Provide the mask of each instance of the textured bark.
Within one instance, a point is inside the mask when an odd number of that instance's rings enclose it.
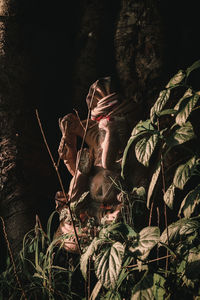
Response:
[[[122,4],[117,24],[115,36],[116,69],[125,99],[132,99],[134,102],[139,104],[137,108],[141,108],[143,114],[148,113],[148,106],[153,103],[152,99],[158,91],[162,67],[163,67],[163,35],[159,10],[157,6],[157,1],[153,0],[139,1],[141,0],[131,1],[127,0],[121,2]],[[145,109],[140,107],[145,104]]]
[[[4,219],[9,241],[15,254],[20,249],[24,234],[34,226],[38,202],[42,200],[44,201],[48,196],[47,186],[43,186],[44,175],[49,176],[48,166],[43,166],[42,149],[39,143],[43,143],[38,137],[38,133],[36,129],[37,124],[34,118],[34,112],[29,91],[31,79],[27,55],[23,48],[21,27],[17,4],[10,1],[2,1],[0,6],[1,10],[0,25],[0,214]]]

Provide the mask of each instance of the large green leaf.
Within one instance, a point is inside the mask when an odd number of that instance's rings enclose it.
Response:
[[[193,280],[198,279],[199,281],[200,275],[200,247],[195,247],[191,249],[190,249],[187,262],[186,265],[185,274],[187,278]]]
[[[135,147],[135,152],[137,160],[143,164],[144,166],[148,166],[149,165],[149,161],[154,150],[157,144],[159,138],[158,134],[154,134],[149,137],[145,137],[138,141]]]
[[[134,253],[139,251],[139,252],[138,256],[142,256],[146,254],[148,252],[159,242],[160,236],[160,231],[158,227],[155,227],[149,226],[144,228],[140,231],[139,236],[137,243],[134,243],[132,248],[131,246],[129,249],[129,250]]]
[[[160,300],[165,299],[165,287],[164,289],[165,279],[161,275],[157,274],[153,274],[146,272],[142,279],[140,280],[138,284],[135,285],[133,289],[132,294],[131,300]]]
[[[153,287],[153,292],[155,300],[158,300],[165,299],[165,289],[164,284],[165,286],[165,280],[166,282],[165,278],[158,274],[154,273],[153,278],[154,282]]]
[[[157,112],[158,117],[159,116],[172,115],[176,115],[177,114],[177,110],[173,109],[166,109],[164,110],[163,110],[159,112]]]
[[[166,86],[166,88],[171,88],[176,86],[180,84],[185,77],[186,75],[184,71],[183,70],[179,70],[177,74],[172,77]]]
[[[135,238],[139,235],[134,231],[134,229],[127,224],[126,224],[119,222],[106,226],[108,227],[104,226],[99,233],[99,237],[102,238],[115,238],[115,241],[117,238],[126,239],[130,238]]]
[[[145,273],[145,274],[141,280],[135,285],[132,291],[132,293],[131,300],[150,300],[154,299],[153,290],[153,275],[151,274]]]
[[[90,257],[94,254],[98,247],[99,246],[105,243],[105,239],[99,239],[95,237],[92,242],[89,246],[85,253],[83,254],[82,255],[80,259],[80,268],[84,278],[86,279],[87,275],[87,270],[88,264]]]
[[[191,66],[187,68],[186,72],[186,76],[188,77],[190,73],[194,70],[198,68],[200,68],[200,60],[199,60],[195,62],[191,65]]]
[[[139,244],[138,248],[141,253],[145,252],[148,250],[152,249],[158,242],[160,238],[160,231],[158,227],[155,227],[149,226],[142,229],[139,234]]]
[[[165,89],[160,92],[159,96],[156,101],[154,105],[151,109],[150,114],[150,118],[153,123],[154,121],[155,115],[157,115],[163,108],[167,102],[170,96],[170,89]]]
[[[180,104],[179,108],[179,112],[176,116],[176,123],[180,125],[183,125],[187,120],[190,114],[198,101],[200,96],[197,94],[194,95],[188,98],[184,98]]]
[[[99,281],[98,281],[95,286],[91,294],[90,299],[91,300],[95,300],[97,297],[101,289],[102,285],[103,284]]]
[[[175,185],[172,183],[167,190],[164,195],[164,200],[167,206],[171,209],[173,208],[174,193],[175,191]]]
[[[190,218],[193,213],[194,213],[195,209],[200,203],[200,183],[196,188],[188,193],[182,202],[180,207],[179,214],[180,215],[182,211],[185,217],[186,218]]]
[[[167,229],[164,230],[160,238],[160,242],[163,243],[167,243],[169,236],[169,242],[172,243],[178,243],[180,240],[188,235],[192,234],[196,231],[199,230],[200,225],[198,221],[189,219],[182,219],[178,221],[173,223],[168,226],[168,232]],[[168,234],[168,238],[167,236]]]
[[[139,136],[138,135],[139,133],[146,132],[153,131],[155,130],[152,124],[150,119],[148,119],[144,121],[140,120],[137,124],[133,129],[131,135],[133,137]]]
[[[147,208],[151,207],[150,206],[150,202],[151,198],[152,195],[156,184],[160,173],[161,166],[162,165],[158,164],[152,176],[152,177],[149,187],[147,197]]]
[[[179,110],[181,104],[183,100],[187,99],[187,100],[191,97],[193,96],[193,90],[190,88],[188,88],[185,92],[183,96],[177,103],[174,108],[174,110]]]
[[[133,128],[131,135],[131,136],[128,141],[124,151],[122,160],[121,175],[123,179],[124,177],[124,170],[126,162],[129,149],[134,141],[139,138],[139,137],[144,135],[144,136],[150,133],[156,132],[153,126],[152,125],[150,120],[142,121],[143,120],[139,121],[137,125]]]
[[[167,145],[171,148],[178,145],[182,144],[196,137],[194,133],[192,124],[188,121],[183,125],[181,127],[177,125],[177,128],[166,140]]]
[[[97,278],[101,281],[102,285],[107,288],[112,288],[114,289],[117,283],[117,281],[121,268],[122,264],[122,260],[124,255],[125,248],[124,245],[119,242],[115,242],[114,244],[109,244],[105,251],[101,251],[98,255],[95,260],[95,270]]]
[[[173,182],[176,187],[180,189],[183,189],[186,182],[190,179],[193,174],[194,169],[196,165],[196,157],[194,156],[184,164],[180,165],[177,169],[174,176]]]

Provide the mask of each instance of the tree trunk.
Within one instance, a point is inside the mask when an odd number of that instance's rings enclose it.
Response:
[[[159,90],[160,86],[161,73],[163,65],[163,34],[160,14],[156,0],[148,0],[142,1],[138,0],[132,1],[127,0],[122,2],[115,35],[115,45],[116,67],[119,80],[125,98],[130,99],[137,104],[136,107],[137,111],[136,118],[141,117],[138,113],[140,111],[144,117],[148,112],[149,107],[152,103],[153,98]]]
[[[38,210],[38,203],[45,202],[48,198],[51,184],[48,183],[48,188],[44,180],[46,176],[50,178],[51,174],[49,163],[45,157],[48,157],[43,149],[43,143],[39,132],[34,114],[34,107],[29,93],[31,78],[27,54],[23,47],[21,21],[19,11],[18,2],[2,0],[0,6],[0,214],[4,220],[7,234],[13,253],[17,253],[21,249],[22,241],[24,234],[34,227],[36,210]]]

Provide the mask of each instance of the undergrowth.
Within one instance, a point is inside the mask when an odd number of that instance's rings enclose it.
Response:
[[[174,76],[160,93],[158,98],[151,109],[149,119],[138,123],[133,129],[123,155],[121,176],[126,181],[126,175],[125,171],[129,154],[135,155],[138,161],[151,171],[151,178],[147,190],[143,187],[133,187],[132,191],[128,192],[119,187],[125,205],[122,211],[122,221],[108,225],[102,225],[98,234],[83,250],[81,255],[72,255],[64,252],[51,235],[51,224],[54,213],[50,216],[46,232],[41,227],[38,220],[34,229],[25,235],[22,249],[15,261],[16,272],[12,261],[7,257],[7,269],[0,274],[0,299],[111,299],[145,299],[149,300],[156,299],[200,299],[200,217],[199,213],[200,199],[200,163],[198,121],[196,111],[198,113],[200,93],[194,90],[188,83],[188,78],[191,72],[200,67],[199,60],[185,71],[181,70]],[[139,230],[134,218],[138,213],[141,217],[144,203],[149,210],[149,225]],[[75,284],[80,286],[79,290],[74,288]],[[157,210],[157,218],[153,217]]]

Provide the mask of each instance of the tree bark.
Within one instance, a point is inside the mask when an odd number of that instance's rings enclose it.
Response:
[[[35,215],[38,209],[38,202],[45,202],[48,198],[51,184],[45,183],[44,179],[47,175],[51,179],[51,173],[49,163],[45,157],[48,157],[43,149],[43,142],[39,135],[40,133],[37,127],[36,119],[34,115],[34,106],[31,100],[29,89],[31,88],[31,78],[27,54],[23,46],[18,3],[17,2],[2,0],[0,3],[0,101],[0,214],[4,219],[9,241],[14,254],[20,251],[24,234],[34,227],[35,219]]]
[[[132,99],[133,102],[139,105],[135,105],[137,110],[136,118],[145,116],[148,114],[149,106],[152,105],[154,98],[160,87],[163,62],[163,32],[159,9],[156,0],[146,0],[142,1],[138,0],[133,1],[129,0],[125,1],[121,1],[121,6],[115,36],[115,45],[116,67],[117,72],[121,86],[125,99]]]

